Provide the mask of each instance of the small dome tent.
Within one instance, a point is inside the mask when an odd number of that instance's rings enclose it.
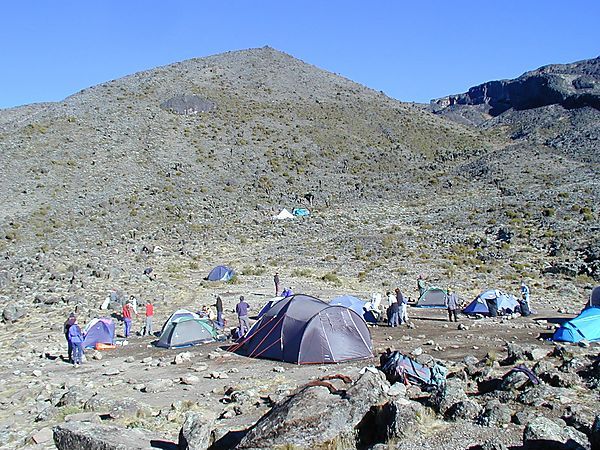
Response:
[[[483,292],[476,297],[462,312],[469,315],[479,314],[484,315],[497,315],[510,314],[519,311],[519,304],[515,297],[498,290],[492,289]],[[493,311],[490,311],[489,305],[493,306]]]
[[[373,311],[365,308],[366,302],[356,297],[348,295],[342,295],[344,296],[337,297],[333,299],[328,303],[331,305],[340,305],[351,309],[363,317],[364,320],[368,323],[377,323],[377,319]]]
[[[415,306],[418,307],[441,308],[445,308],[445,303],[446,291],[438,287],[432,286],[427,288],[419,298]]]
[[[221,266],[217,266],[211,270],[207,277],[207,281],[229,281],[235,274],[234,270],[222,265]]]
[[[272,305],[254,325],[250,330],[243,341],[229,349],[250,357],[258,357],[301,364],[320,363],[334,363],[372,357],[372,342],[368,328],[362,317],[352,310],[339,305],[330,305],[317,298],[301,294],[298,294],[285,298]]]
[[[84,348],[94,348],[97,343],[106,344],[113,344],[115,336],[115,324],[112,318],[103,317],[105,318],[96,318],[89,322],[83,330],[84,340],[82,344]]]
[[[166,320],[161,329],[161,334],[162,334],[169,324],[173,321],[181,317],[185,317],[197,319],[201,319],[199,315],[195,313],[185,309],[180,309],[172,313],[167,320]]]
[[[172,348],[177,348],[196,345],[202,343],[211,342],[215,340],[217,336],[217,332],[213,325],[209,320],[186,317],[180,317],[171,321],[162,332],[156,344],[157,347]]]

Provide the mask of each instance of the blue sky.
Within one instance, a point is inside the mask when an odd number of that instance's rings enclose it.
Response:
[[[545,64],[570,62],[600,56],[600,0],[497,1],[426,0],[416,1],[333,1],[151,0],[8,0],[0,3],[0,108],[44,101],[57,101],[86,87],[142,70],[186,59],[229,51],[268,45],[322,68],[342,75],[400,100],[426,102],[433,98],[464,91],[473,85],[493,79],[512,78]]]

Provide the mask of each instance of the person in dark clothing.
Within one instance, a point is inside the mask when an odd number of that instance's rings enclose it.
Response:
[[[278,296],[280,291],[280,280],[278,272],[276,272],[274,276],[275,294],[275,296]]]
[[[459,303],[457,295],[448,288],[445,297],[445,304],[448,311],[449,321],[452,322],[453,317],[455,322],[458,322],[457,311],[459,307]]]
[[[82,364],[84,351],[83,348],[83,335],[81,329],[77,323],[76,318],[72,324],[70,325],[68,333],[68,338],[69,342],[72,347],[73,351],[72,357],[74,366],[78,366]]]
[[[388,324],[390,327],[394,327],[399,326],[399,305],[397,302],[393,302],[388,308],[387,312],[388,318]]]
[[[68,344],[68,361],[69,363],[73,363],[73,347],[69,338],[69,330],[72,325],[76,322],[76,317],[75,313],[71,312],[69,316],[65,322],[63,326],[63,331]]]
[[[245,301],[244,296],[240,296],[240,300],[236,306],[236,312],[238,316],[239,322],[239,337],[243,336],[247,333],[250,328],[249,318],[248,315],[249,305]]]
[[[216,322],[218,326],[218,327],[222,328],[224,327],[223,314],[223,305],[221,297],[217,294],[215,306],[217,313],[217,318]]]

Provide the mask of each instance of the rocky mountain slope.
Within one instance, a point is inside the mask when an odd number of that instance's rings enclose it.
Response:
[[[474,125],[487,129],[497,130],[512,139],[518,140],[526,138],[528,142],[540,144],[555,148],[590,162],[598,163],[598,149],[600,142],[600,57],[568,64],[558,64],[550,65],[528,72],[513,80],[490,81],[471,88],[466,93],[448,96],[431,101],[431,111],[460,123]]]

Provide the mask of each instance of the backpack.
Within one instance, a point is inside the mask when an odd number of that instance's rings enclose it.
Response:
[[[397,351],[382,355],[381,367],[380,370],[385,374],[388,381],[392,384],[399,381],[405,383],[417,384],[424,387],[441,386],[445,383],[447,372],[447,368],[435,362],[432,367],[428,367]]]

